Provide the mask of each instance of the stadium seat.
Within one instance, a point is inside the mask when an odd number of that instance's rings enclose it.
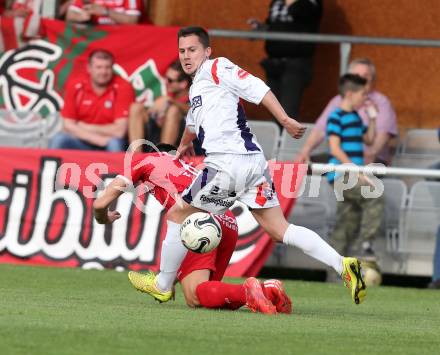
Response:
[[[47,148],[48,141],[57,133],[62,130],[63,122],[62,124],[62,119],[59,113],[60,112],[53,112],[49,114],[44,118],[44,129],[45,133],[43,146]]]
[[[419,181],[413,185],[410,191],[408,202],[408,206],[404,211],[404,213],[400,220],[400,232],[402,236],[399,245],[399,252],[428,255],[433,255],[437,229],[440,222],[440,182],[434,181]]]
[[[2,109],[4,110],[0,110],[0,146],[26,147],[41,148],[46,148],[47,146],[48,139],[61,129],[62,123],[58,113],[53,113],[44,118],[37,113],[13,111]]]
[[[440,163],[440,154],[435,155],[417,154],[397,154],[393,159],[391,165],[393,167],[413,168],[414,169],[418,168],[421,169],[428,169]],[[402,179],[406,184],[409,188],[413,185],[418,181],[420,181],[420,177],[402,177]]]
[[[0,110],[0,144],[5,146],[26,147],[41,147],[43,138],[45,134],[43,121],[40,115],[28,112],[23,112],[4,110]]]
[[[384,186],[385,211],[384,226],[383,224],[386,241],[386,248],[388,252],[393,253],[398,252],[399,236],[399,228],[400,218],[406,206],[408,195],[407,197],[408,192],[405,184],[402,180],[391,178],[382,179]]]
[[[300,151],[311,132],[315,124],[305,123],[302,124],[307,127],[306,133],[304,135],[301,139],[294,139],[288,134],[286,130],[283,130],[281,137],[280,148],[278,154],[278,161],[292,161],[295,157]],[[326,139],[313,151],[313,155],[317,155],[324,154],[328,153],[328,143]]]
[[[438,130],[434,129],[411,129],[407,131],[406,136],[401,145],[400,152],[402,154],[412,154],[435,155],[440,155],[440,148],[439,135]]]
[[[267,160],[269,160],[276,157],[280,138],[280,131],[279,127],[276,123],[268,121],[264,121],[248,120],[248,124],[251,130],[256,136],[258,140],[264,151],[265,156]]]
[[[429,168],[435,164],[440,161],[440,154],[436,155],[414,154],[398,154],[393,158],[391,166],[396,167],[417,168],[424,169]]]

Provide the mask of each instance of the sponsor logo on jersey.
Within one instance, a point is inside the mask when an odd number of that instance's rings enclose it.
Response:
[[[228,208],[232,206],[234,203],[234,201],[230,201],[222,199],[212,198],[214,197],[209,197],[203,194],[203,195],[200,196],[200,200],[202,203],[209,204],[213,204],[216,206],[220,206]]]
[[[216,195],[223,197],[232,197],[230,198],[236,197],[236,192],[234,191],[230,191],[220,190],[219,186],[213,185],[209,193],[212,195]]]
[[[202,97],[199,95],[192,98],[191,103],[191,109],[193,113],[194,111],[197,107],[201,107],[202,105]]]

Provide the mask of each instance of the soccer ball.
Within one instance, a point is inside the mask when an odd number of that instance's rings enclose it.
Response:
[[[196,212],[187,217],[182,224],[180,231],[181,239],[184,246],[191,251],[198,253],[206,253],[211,251],[219,245],[221,239],[222,233],[220,224],[212,214],[204,212]]]
[[[382,275],[380,269],[378,265],[375,261],[367,261],[363,260],[361,265],[362,265],[363,278],[367,287],[378,286],[382,283]]]
[[[379,270],[378,270],[374,268],[369,268],[369,267],[365,269],[364,274],[364,280],[367,287],[378,286],[381,284],[382,280],[382,276]]]

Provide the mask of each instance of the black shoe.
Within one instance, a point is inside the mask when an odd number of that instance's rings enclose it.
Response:
[[[440,279],[436,279],[438,280],[432,281],[432,282],[428,284],[427,288],[430,289],[440,289]]]

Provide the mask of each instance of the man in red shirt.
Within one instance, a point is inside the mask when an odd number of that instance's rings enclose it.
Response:
[[[49,148],[56,149],[71,149],[94,150],[123,151],[126,147],[127,120],[129,106],[135,100],[133,87],[128,82],[113,74],[112,68],[114,60],[113,55],[105,50],[99,49],[93,51],[89,56],[87,70],[89,75],[82,80],[71,82],[66,89],[64,100],[64,106],[61,111],[64,123],[64,130],[52,138],[49,144]]]
[[[177,273],[188,306],[192,307],[201,306],[207,308],[237,309],[245,305],[253,311],[267,314],[284,313],[291,313],[292,308],[290,299],[285,292],[282,283],[278,280],[268,280],[261,284],[254,278],[248,278],[242,285],[221,283],[225,271],[235,248],[238,236],[238,228],[235,217],[229,210],[224,215],[215,216],[222,228],[222,238],[219,246],[209,253],[199,254],[188,251]],[[199,172],[195,168],[169,154],[160,152],[135,157],[124,175],[118,175],[93,203],[95,218],[99,223],[104,224],[112,223],[121,216],[117,211],[109,211],[108,207],[128,188],[134,186],[146,188],[167,210],[173,206],[179,196],[192,182]],[[146,287],[150,283],[144,281],[149,278],[155,278],[155,273],[143,274],[131,271],[129,275],[130,281],[135,288],[150,295],[160,302],[167,302],[172,296],[172,292],[165,293],[156,293]],[[165,253],[162,248],[161,261],[161,271],[163,267],[163,259],[173,256]],[[170,145],[161,145],[170,150]],[[167,228],[173,228],[172,221]],[[164,240],[164,244],[171,241]],[[179,239],[178,243],[183,247]]]
[[[41,2],[40,1],[30,0],[14,0],[11,5],[9,9],[5,11],[4,15],[6,16],[17,17],[26,17],[36,11],[38,13],[40,12],[38,11],[41,6]]]
[[[134,24],[138,23],[141,16],[141,0],[91,0],[87,1],[81,0],[74,0],[73,4],[69,6],[66,19],[69,21],[81,23],[91,23],[99,25],[130,24]]]
[[[183,131],[184,125],[184,118],[189,108],[189,103],[188,92],[190,84],[190,78],[184,72],[179,61],[175,61],[168,68],[165,74],[166,95],[157,98],[151,107],[147,108],[144,102],[137,102],[132,104],[130,108],[128,135],[130,144],[138,140],[145,139],[155,144],[161,143],[175,145]],[[131,146],[133,152],[141,152],[144,147],[139,144],[135,144]]]

